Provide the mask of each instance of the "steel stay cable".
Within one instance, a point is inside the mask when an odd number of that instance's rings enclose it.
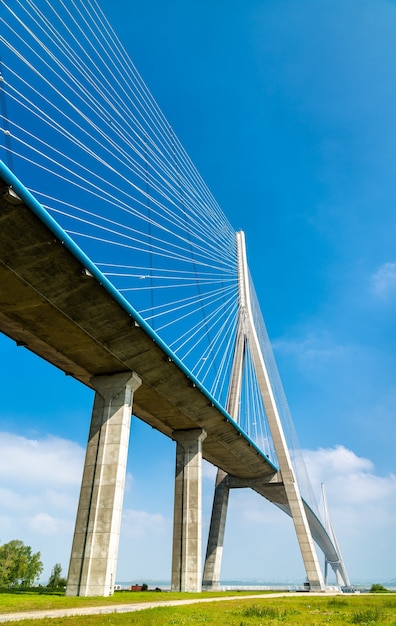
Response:
[[[214,336],[211,344],[206,350],[213,350],[215,357],[222,351],[223,356],[219,370],[220,373],[226,370],[229,365],[229,354],[227,358],[223,352],[223,348],[226,343],[231,345],[231,335],[224,333],[224,330],[229,330],[228,326],[230,325],[230,316],[226,317],[224,322],[224,315],[232,305],[227,303],[233,302],[233,306],[237,306],[235,298],[236,291],[233,285],[231,285],[225,289],[224,285],[227,280],[236,280],[233,278],[227,279],[219,277],[218,279],[213,275],[209,276],[205,275],[198,280],[199,283],[211,286],[218,284],[222,284],[222,289],[214,290],[211,291],[211,305],[216,304],[216,300],[220,302],[220,304],[212,314],[208,316],[208,320],[210,320],[211,328],[214,329]],[[211,230],[207,231],[208,225],[206,216],[209,215],[212,221],[211,227],[213,228],[213,235],[217,237],[219,241],[224,241],[224,233],[231,231],[228,221],[224,219],[224,215],[220,213],[221,217],[220,221],[216,222],[218,214],[218,206],[216,202],[210,207],[205,207],[205,212],[200,205],[198,214],[201,219],[200,223],[205,225],[206,244],[211,243]],[[119,229],[126,230],[123,224],[122,226],[115,220],[111,220],[107,221],[119,230],[116,230],[103,226],[103,223],[94,222],[87,219],[80,218],[76,221],[81,224],[84,224],[88,227],[98,229],[105,232],[110,232],[118,237],[128,238],[128,235],[124,232],[120,233]],[[188,273],[176,275],[175,272],[170,278],[169,274],[167,277],[161,275],[161,271],[156,273],[151,270],[151,277],[156,281],[165,281],[168,283],[176,281],[189,284]],[[218,268],[223,274],[224,270],[224,263],[225,261],[224,254],[218,256],[220,262],[220,266],[211,265],[207,262],[201,264],[207,270],[211,268],[217,272]],[[194,308],[196,312],[200,305],[202,309],[202,302],[209,302],[209,296],[204,293],[200,301],[195,300],[196,303],[194,307],[191,302],[187,305],[187,303],[177,305],[178,307],[185,306],[189,306],[189,308]],[[79,233],[71,228],[69,232],[74,233],[78,236],[82,236],[84,237],[88,236],[94,240],[103,242],[107,244],[110,243],[112,246],[118,242],[109,241],[99,237],[93,237],[84,233]],[[190,160],[187,159],[182,161],[178,155],[178,165],[179,173],[182,169],[187,171],[190,166]],[[92,175],[90,172],[91,180],[89,181],[85,180],[82,176],[78,179],[84,183],[83,185],[79,182],[74,181],[75,186],[83,187],[90,185],[93,187],[92,182]],[[235,264],[235,255],[233,251],[236,246],[232,246],[227,242],[226,249],[230,259]],[[168,135],[168,146],[169,144],[169,136],[171,136],[171,140],[174,141],[177,146],[178,154],[184,154],[183,148],[179,148],[179,140],[173,136],[173,130]],[[133,249],[143,251],[140,240],[136,245],[128,247],[128,249]],[[108,272],[109,275],[113,275],[114,278],[121,279],[126,278],[125,272],[121,275],[116,276],[116,272]],[[230,298],[225,300],[225,295],[227,292],[228,288],[233,294],[234,300]],[[52,162],[57,163],[57,167],[62,166],[64,172],[69,170],[63,166],[65,166],[65,159],[62,164],[61,164],[53,159]],[[76,220],[76,216],[70,212],[63,211],[64,215]],[[155,237],[155,241],[163,243],[165,241],[160,237]],[[84,189],[95,197],[95,192],[91,189]],[[221,381],[221,374],[216,380],[215,384],[219,387],[219,381]],[[162,192],[163,188],[158,185],[156,188],[156,192]],[[219,235],[219,229],[214,226],[215,225],[221,224],[221,235]],[[159,246],[159,256],[164,256],[161,246]],[[177,258],[178,261],[183,259],[178,258],[171,254],[165,258]],[[102,221],[102,216],[95,215],[94,219]],[[139,162],[134,162],[138,171],[141,166]],[[194,348],[191,347],[191,341],[190,344],[188,354],[189,356]],[[106,100],[107,96],[102,90],[101,95]],[[68,176],[59,176],[64,180],[68,180]],[[198,245],[197,250],[202,249],[202,253],[205,249]],[[82,70],[84,78],[86,81],[86,74],[84,74],[85,70]],[[204,193],[207,194],[207,188],[204,186]],[[176,317],[177,320],[183,319],[184,315],[181,317]],[[205,375],[209,377],[209,370],[207,370]],[[152,168],[153,164],[150,162],[148,167]],[[199,184],[201,184],[202,179],[198,177]],[[136,192],[141,193],[140,189],[137,187]],[[189,205],[189,211],[192,215],[192,209]],[[53,207],[54,212],[60,210],[54,207]],[[152,177],[149,181],[153,181],[153,186],[155,183]],[[192,171],[194,175],[197,170],[194,169]],[[89,124],[89,122],[83,117],[84,121]],[[135,174],[139,175],[139,172],[135,170]],[[139,236],[140,237],[144,236],[143,235],[142,231]],[[29,150],[34,150],[30,145]],[[184,188],[184,196],[186,195],[186,191]],[[208,248],[205,248],[206,256]],[[143,201],[141,201],[141,205],[143,208]],[[24,156],[25,160],[30,160]],[[161,219],[163,219],[163,215],[161,213]],[[194,246],[197,246],[196,242],[194,242]],[[38,136],[35,140],[39,141]],[[44,167],[42,169],[50,170]],[[82,111],[82,115],[84,116],[84,112]],[[140,157],[140,153],[138,153],[139,159]],[[55,198],[52,202],[56,202]],[[115,207],[118,203],[114,203]],[[124,210],[122,206],[120,210]],[[166,232],[170,232],[168,228]],[[162,288],[160,284],[158,288]],[[73,1],[73,6],[76,6]],[[148,193],[146,198],[149,198]],[[160,313],[163,313],[162,308]],[[73,176],[76,175],[74,171]],[[145,196],[141,194],[142,198]],[[97,112],[95,115],[99,115]],[[167,126],[167,127],[169,131],[169,126]],[[105,137],[107,135],[101,135]],[[172,237],[174,234],[172,231]],[[234,235],[232,232],[232,238]],[[207,240],[209,237],[209,243]],[[215,297],[214,294],[218,294]],[[219,327],[222,321],[222,325]],[[190,258],[189,261],[191,263]]]
[[[192,338],[196,336],[199,331],[202,330],[202,325],[199,320],[194,326],[181,335],[174,341],[170,345],[170,347],[175,350],[176,353],[180,352]],[[218,315],[219,311],[223,311],[227,309],[223,304],[209,314],[207,319],[207,323],[211,322],[214,318]],[[202,340],[202,338],[195,344],[190,344],[189,348],[183,355],[182,360],[184,360],[196,347]],[[229,303],[233,304],[235,298],[229,298],[226,302],[229,306]],[[180,340],[184,338],[184,337],[188,337],[180,344],[179,345]],[[202,337],[206,337],[206,333],[202,333]]]
[[[98,228],[105,231],[115,233],[122,237],[133,240],[133,241],[137,241],[142,242],[135,237],[131,237],[131,236],[124,233],[118,233],[113,230],[101,225],[95,225]],[[71,230],[67,232],[72,232],[75,234],[82,236],[94,238],[90,235],[76,231],[71,231]],[[165,243],[169,246],[174,247],[180,250],[180,245],[174,244],[168,241]],[[74,219],[77,221],[85,221],[85,223],[89,223],[91,226],[95,224],[86,220],[82,220],[74,215]],[[202,253],[199,251],[197,252],[198,256],[204,258],[208,257],[202,249]],[[169,255],[169,258],[183,258],[179,255]],[[24,142],[14,135],[15,140],[19,141],[20,143],[25,144]],[[186,261],[191,262],[189,256],[184,257]],[[158,246],[155,247],[163,251],[166,250]],[[34,151],[42,155],[38,150],[33,148]],[[202,262],[197,259],[196,263],[201,264]],[[23,158],[27,158],[22,155],[18,155]],[[46,158],[50,161],[53,161],[48,157]],[[190,252],[189,248],[186,252]],[[162,254],[163,257],[167,255]],[[86,183],[86,179],[81,179],[84,180]],[[102,193],[105,192],[101,189]],[[68,171],[67,168],[63,168]],[[175,235],[174,231],[172,234]],[[184,241],[181,237],[180,239]],[[197,248],[198,251],[198,247]]]
[[[123,57],[124,61],[132,70],[132,74],[136,75],[139,82],[142,86],[144,93],[148,94],[148,98],[153,104],[155,108],[155,113],[159,116],[161,120],[165,120],[166,125],[169,126],[157,104],[148,90],[145,84],[132,63],[128,55],[126,54],[124,49],[118,38],[108,23],[108,22],[101,11],[103,18],[101,25],[106,30],[107,36],[111,38],[113,45],[111,48],[117,56],[117,59],[119,56]],[[210,194],[210,199],[214,202],[222,217],[223,217],[222,211],[215,201],[201,177],[192,163],[191,160],[183,148],[182,152],[184,152],[186,156],[186,161],[193,169],[194,175],[198,177],[200,183],[203,184],[205,192]],[[110,35],[109,29],[112,30]],[[230,226],[230,230],[232,233],[232,229]],[[97,4],[99,11],[100,7]],[[91,3],[88,4],[92,7]]]
[[[80,30],[81,30],[81,29],[80,28]],[[118,94],[117,93],[117,95],[118,95]]]
[[[212,303],[215,296],[219,293],[218,289],[206,292],[204,297],[198,301],[198,299],[196,295],[177,300],[176,302],[171,302],[161,305],[156,305],[155,310],[155,315],[145,315],[145,319],[149,322],[154,316],[157,321],[160,317],[171,316],[171,322],[172,324],[174,319],[173,314],[177,311],[191,307],[201,303],[202,300]],[[235,289],[232,287],[221,289],[221,297],[225,297]],[[158,313],[158,310],[165,307],[166,305],[166,309]],[[149,309],[147,309],[140,312],[144,315]],[[192,311],[195,313],[198,309],[198,307]]]
[[[228,302],[232,299],[233,289],[231,286],[228,290],[224,289],[218,290],[214,290],[203,299],[200,297],[196,297],[194,302],[190,304],[198,304],[194,310],[187,311],[182,315],[178,317],[178,322],[185,319],[198,312],[202,306],[202,302],[208,302],[212,305],[220,300],[223,300],[226,296],[227,298],[226,302]],[[200,327],[199,321],[194,327],[189,327],[183,335],[179,335],[177,339],[179,341],[185,336],[189,336],[190,339],[194,334],[190,332],[196,328]],[[158,329],[159,332],[163,330],[168,327],[174,323],[173,317],[170,322],[162,325]],[[231,296],[229,299],[228,297],[229,292]],[[179,307],[182,308],[187,308],[185,307]],[[216,311],[213,313],[216,314]],[[179,346],[179,348],[183,346]],[[202,324],[201,327],[202,330]]]
[[[202,256],[203,258],[207,258],[208,256],[203,249],[197,246],[195,247],[198,251],[198,256]],[[99,197],[102,197],[103,193],[105,195],[110,195],[108,196],[113,197],[102,189],[101,190],[101,194],[96,193],[91,190],[85,188],[85,190],[91,192],[89,193],[93,193]],[[88,180],[78,175],[77,178],[82,180],[88,184],[92,184]],[[179,237],[180,240],[185,241],[185,239],[176,234],[173,230],[171,235]],[[21,139],[14,135],[15,140],[16,140],[25,145],[27,144],[21,140]],[[156,223],[155,224],[155,225],[163,230],[168,230],[160,224]],[[77,184],[75,182],[69,179],[69,180],[63,177],[61,177],[65,180],[73,184]],[[167,246],[168,245],[174,246],[180,249],[180,246],[167,242]],[[70,169],[63,166],[63,170],[64,169],[70,173],[74,173]],[[45,158],[51,162],[55,162],[51,158],[45,155],[42,155],[47,157]],[[38,153],[43,154],[35,148],[31,148],[34,152]],[[51,172],[55,175],[58,176],[60,175],[56,172]],[[74,219],[78,221],[80,219],[75,216],[74,215]],[[22,157],[20,158],[27,158],[23,155],[17,155]],[[132,211],[128,206],[128,212],[132,212]],[[100,227],[103,229],[108,230],[111,230],[104,227]],[[42,166],[36,163],[37,167],[42,167]],[[199,251],[200,250],[202,250],[202,255]],[[119,208],[122,208],[118,204]],[[124,226],[124,228],[129,228],[125,226]],[[15,154],[19,154],[17,153],[14,151]],[[113,200],[112,202],[114,204],[115,204]],[[186,257],[186,261],[188,257]],[[82,233],[78,233],[81,234],[82,236]],[[86,236],[88,235],[83,235]],[[127,235],[122,235],[125,236]],[[174,258],[176,257],[171,257]]]
[[[218,326],[217,333],[212,337],[211,344],[208,349],[203,352],[203,357],[209,356],[213,352],[214,357],[218,356],[219,352],[227,338],[227,334],[225,330],[229,329],[229,322],[230,318],[235,319],[235,316],[237,308],[235,305],[235,301],[230,301],[230,306],[225,307],[222,315],[219,315],[218,319],[221,320],[222,318],[222,324]],[[203,369],[203,365],[197,372],[197,375],[200,375]],[[202,376],[202,380],[205,381],[208,374],[208,372]],[[222,374],[221,365],[217,370],[220,376]],[[228,315],[224,314],[228,311]],[[211,326],[215,327],[215,323]],[[219,342],[219,338],[221,339]],[[214,346],[216,349],[214,350]]]
[[[144,195],[145,192],[139,188],[140,187],[135,186],[136,190],[137,190]],[[163,207],[163,205],[160,205],[157,201],[156,204],[161,207]],[[102,178],[101,180],[104,182],[106,181]],[[113,186],[116,187],[114,188],[118,190],[118,187]],[[66,169],[63,165],[62,168],[63,166],[65,170]],[[171,215],[173,214],[171,213],[170,213]],[[85,169],[87,169],[86,167]]]

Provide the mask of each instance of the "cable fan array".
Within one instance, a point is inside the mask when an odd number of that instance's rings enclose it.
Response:
[[[42,2],[12,0],[1,5],[3,113],[6,157],[11,166],[42,204],[219,401],[225,397],[237,308],[237,277],[235,255],[235,236],[232,228],[172,130],[95,1]]]
[[[0,148],[2,158],[56,220],[218,401],[226,407],[229,380],[234,356],[239,307],[238,275],[235,232],[168,123],[95,0],[4,0],[0,3],[1,35],[1,107],[3,144]],[[239,424],[273,462],[277,462],[253,365],[247,350],[239,414]],[[271,355],[268,337],[262,329],[264,357]],[[257,313],[258,328],[263,328],[261,313]],[[287,407],[283,414],[291,421]]]

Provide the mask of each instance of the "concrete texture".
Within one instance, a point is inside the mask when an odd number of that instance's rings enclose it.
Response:
[[[212,589],[218,589],[220,585],[220,575],[227,513],[229,496],[229,476],[219,468],[217,474],[211,520],[204,569],[202,586]]]
[[[172,560],[172,591],[178,591],[199,592],[202,588],[202,444],[206,437],[206,433],[201,429],[191,429],[193,430],[175,432],[173,436],[177,443],[176,454],[173,543]]]
[[[245,323],[244,332],[249,346],[252,360],[266,415],[278,461],[282,483],[284,487],[288,508],[293,521],[296,533],[308,580],[312,590],[324,590],[324,581],[313,540],[305,509],[294,472],[278,408],[266,363],[263,354],[263,349],[260,343],[254,321],[249,286],[249,277],[245,246],[244,235],[241,231],[237,236],[238,260],[240,275],[239,287],[240,295],[240,316],[244,315]]]
[[[133,414],[171,438],[173,431],[203,427],[207,434],[203,449],[203,457],[215,465],[233,474],[248,477],[273,475],[274,470],[264,457],[238,432],[233,423],[224,419],[224,415],[178,365],[146,331],[135,322],[131,313],[120,305],[97,279],[86,273],[83,265],[23,201],[7,202],[7,185],[0,178],[0,331],[88,386],[93,387],[94,377],[136,371],[142,380],[142,385],[134,395]]]
[[[141,380],[135,373],[131,373],[108,376],[102,376],[94,378],[92,385],[96,391],[80,495],[67,584],[66,595],[73,596],[107,596],[113,594],[116,570],[127,461],[133,393],[141,384]]]

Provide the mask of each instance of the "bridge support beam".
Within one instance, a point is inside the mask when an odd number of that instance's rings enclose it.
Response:
[[[203,577],[203,587],[207,587],[213,590],[219,589],[220,585],[220,576],[223,550],[225,529],[229,495],[229,477],[227,473],[220,469],[218,469],[216,480],[215,491],[212,512]]]
[[[172,574],[171,587],[173,591],[199,592],[202,588],[202,566],[201,562],[202,548],[202,443],[206,437],[206,432],[200,428],[183,431],[177,431],[172,434],[177,444],[176,453],[173,543],[172,562]]]
[[[91,382],[96,391],[91,422],[71,556],[66,594],[70,596],[107,596],[113,594],[116,570],[127,460],[131,417],[134,391],[141,385],[141,379],[134,373],[129,372],[110,376],[97,376]]]
[[[298,485],[291,464],[286,446],[282,449],[279,442],[277,451],[281,470],[281,474],[284,486],[299,545],[311,591],[323,591],[325,588],[323,576],[319,564],[313,540]],[[281,456],[283,451],[283,459]]]

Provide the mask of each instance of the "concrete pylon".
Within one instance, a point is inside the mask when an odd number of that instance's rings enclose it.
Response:
[[[240,306],[244,312],[246,334],[251,356],[269,425],[289,508],[293,521],[300,549],[311,590],[324,590],[324,581],[317,556],[312,536],[292,464],[278,409],[266,364],[262,352],[256,328],[254,323],[249,284],[249,275],[247,263],[245,242],[243,232],[237,232],[237,239]]]
[[[141,384],[141,380],[136,373],[129,372],[110,376],[99,376],[92,379],[92,386],[96,389],[76,522],[66,592],[67,596],[107,596],[112,594],[114,589],[123,501],[133,398],[133,393]]]
[[[325,583],[327,586],[328,565],[330,564],[336,576],[336,581],[339,586],[343,586],[350,587],[350,582],[339,546],[337,540],[331,520],[328,508],[326,492],[324,482],[321,486],[324,511],[325,527],[332,539],[338,555],[338,561],[329,561],[326,557],[325,562]]]
[[[202,554],[202,443],[206,437],[206,432],[200,428],[173,432],[173,437],[177,443],[176,454],[173,543],[172,560],[172,576],[171,587],[173,591],[199,592],[202,588],[202,566],[201,562]]]
[[[224,540],[227,513],[229,496],[229,474],[218,468],[216,479],[215,491],[208,540],[202,584],[204,588],[207,587],[213,590],[219,589],[220,585],[220,575],[222,559]]]
[[[255,326],[249,287],[249,277],[244,236],[243,232],[236,233],[237,244],[239,288],[239,315],[234,357],[227,403],[227,409],[233,419],[238,422],[242,379],[243,363],[248,346],[255,371],[280,469],[279,478],[283,483],[307,575],[312,590],[324,590],[324,582],[301,496],[292,465],[277,406]],[[213,588],[219,585],[220,572],[225,525],[230,484],[230,480],[227,481],[227,490],[222,484],[225,479],[224,473],[218,470],[204,573],[204,585]]]

